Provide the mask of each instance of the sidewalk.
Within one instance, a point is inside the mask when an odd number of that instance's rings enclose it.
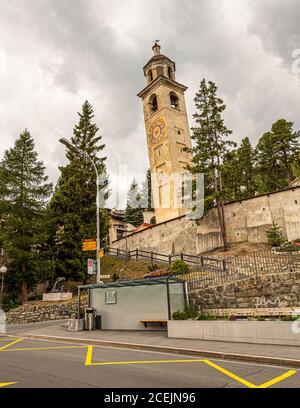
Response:
[[[225,342],[167,338],[167,331],[96,331],[68,332],[64,325],[65,321],[53,321],[40,323],[21,325],[9,325],[7,329],[8,335],[39,339],[86,344],[92,344],[101,346],[133,349],[168,353],[175,354],[199,356],[231,360],[298,367],[300,368],[300,347],[271,345],[265,345],[241,343],[235,343]]]

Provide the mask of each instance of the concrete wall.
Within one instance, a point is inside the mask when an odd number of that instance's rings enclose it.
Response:
[[[184,321],[172,320],[168,322],[168,337],[173,338],[193,339],[251,343],[258,344],[285,345],[300,346],[300,338],[299,333],[293,332],[292,322],[270,321]]]
[[[143,320],[168,320],[167,286],[164,284],[158,284],[156,285],[148,285],[125,287],[116,287],[91,289],[90,298],[90,306],[97,309],[97,314],[102,316],[102,329],[113,330],[113,329],[136,330],[146,330],[141,322]],[[182,283],[174,283],[170,285],[170,293],[172,309],[172,313],[177,310],[182,310],[184,303],[184,292]],[[117,291],[117,304],[105,304],[105,291]],[[151,329],[156,327],[151,325]]]
[[[238,202],[230,203],[225,205],[225,216],[229,243],[247,242],[254,243],[266,242],[266,236],[265,231],[271,226],[273,221],[282,227],[289,241],[300,237],[300,186],[294,188]],[[188,220],[185,216],[162,223],[138,233],[133,234],[128,237],[128,244],[130,249],[143,249],[167,254],[183,252],[191,254],[200,254],[223,245],[216,210],[212,210],[201,219],[198,225],[192,220]],[[112,247],[125,249],[125,239],[113,242]]]
[[[196,254],[197,227],[196,222],[188,220],[186,217],[182,217],[163,223],[154,226],[128,236],[128,248],[131,250],[137,249],[146,250],[167,254],[185,252],[191,254]],[[112,247],[122,249],[126,248],[126,239],[121,239],[121,240],[113,242]]]

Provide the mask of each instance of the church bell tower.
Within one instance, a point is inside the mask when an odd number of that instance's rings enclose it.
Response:
[[[186,166],[191,162],[191,155],[185,151],[185,147],[192,148],[184,95],[187,87],[177,82],[175,77],[176,65],[171,59],[161,53],[161,46],[156,42],[152,49],[154,54],[144,67],[144,73],[147,85],[138,95],[142,100],[145,124],[152,182],[152,188],[156,219],[157,224],[177,217],[186,214],[187,210],[180,207],[178,187],[181,183],[181,178],[186,171]]]

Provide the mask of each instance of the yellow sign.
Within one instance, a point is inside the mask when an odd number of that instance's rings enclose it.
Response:
[[[99,251],[99,258],[102,258],[104,255],[104,250],[102,247]]]
[[[97,241],[94,239],[87,239],[82,241],[82,251],[92,251],[96,250],[97,245]]]

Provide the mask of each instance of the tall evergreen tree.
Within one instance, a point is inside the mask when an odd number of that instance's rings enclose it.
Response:
[[[143,210],[141,206],[141,196],[139,190],[138,185],[135,180],[134,178],[131,184],[127,198],[127,204],[125,212],[125,222],[134,226],[137,227],[143,223]]]
[[[141,188],[141,194],[140,192],[142,205],[145,209],[152,210],[153,210],[153,200],[152,191],[151,176],[151,172],[149,168],[146,173],[146,176]]]
[[[48,183],[43,162],[38,160],[38,155],[34,148],[34,142],[29,132],[26,128],[15,143],[14,147],[6,151],[0,165],[0,218],[3,223],[0,233],[0,239],[9,259],[9,281],[15,288],[15,295],[21,287],[21,301],[26,303],[28,289],[41,278],[45,278],[44,274],[48,268],[47,262],[41,254],[42,247],[46,237],[44,227],[44,216],[47,200],[52,192],[52,184]]]
[[[293,132],[293,122],[289,122],[284,119],[280,119],[272,125],[271,130],[263,135],[258,142],[256,149],[257,164],[256,173],[259,185],[259,193],[265,193],[275,191],[288,187],[291,182],[297,175],[297,169],[299,164],[300,144],[300,132]]]
[[[255,150],[256,160],[256,169],[255,169],[259,192],[261,194],[279,190],[287,186],[287,181],[285,177],[284,171],[279,159],[272,132],[266,132],[260,139],[257,145]]]
[[[239,158],[236,149],[231,151],[227,152],[224,156],[222,167],[223,194],[224,199],[229,202],[234,200],[241,199],[241,182],[240,175],[238,170],[239,164]]]
[[[101,144],[102,137],[98,133],[99,129],[93,121],[94,116],[93,109],[89,102],[85,101],[82,107],[82,111],[79,115],[79,122],[74,128],[71,143],[76,149],[68,147],[66,155],[68,162],[66,166],[59,167],[61,174],[57,183],[50,207],[54,224],[51,231],[56,235],[53,239],[56,265],[56,276],[63,276],[67,278],[86,280],[87,258],[96,256],[95,252],[82,252],[82,239],[96,238],[96,177],[93,165],[86,155],[94,161],[98,171],[102,176],[106,175],[105,157],[100,155],[106,145]],[[100,211],[100,235],[101,247],[106,244],[109,226],[107,211],[103,207]],[[103,182],[102,186],[99,186],[104,198],[107,196],[107,181]]]
[[[241,190],[241,194],[239,198],[242,199],[253,197],[255,195],[256,189],[254,174],[255,160],[255,156],[253,147],[252,147],[248,137],[247,137],[242,140],[240,147],[237,150],[238,164],[239,162],[238,171],[240,179]]]
[[[243,139],[239,148],[231,151],[226,154],[222,167],[222,176],[226,200],[230,201],[235,200],[240,200],[252,197],[254,196],[256,191],[254,173],[255,158],[254,157],[254,151],[247,137]]]
[[[228,244],[226,231],[223,202],[224,202],[223,185],[221,175],[221,168],[224,157],[234,143],[226,139],[232,132],[225,126],[222,114],[226,107],[222,100],[217,95],[217,87],[211,80],[207,83],[204,78],[200,84],[200,88],[194,99],[197,111],[193,116],[197,125],[192,128],[192,138],[194,141],[194,147],[189,151],[193,153],[192,165],[188,166],[188,170],[195,174],[200,173],[204,173],[205,181],[205,208],[207,209],[214,205],[217,207],[218,217],[225,251],[228,247]]]
[[[282,167],[284,171],[286,178],[287,183],[289,186],[294,177],[292,170],[295,159],[300,150],[300,132],[294,132],[293,129],[294,123],[288,121],[284,119],[280,119],[272,125],[271,131],[273,136],[273,142],[275,146],[275,150],[278,160]]]

